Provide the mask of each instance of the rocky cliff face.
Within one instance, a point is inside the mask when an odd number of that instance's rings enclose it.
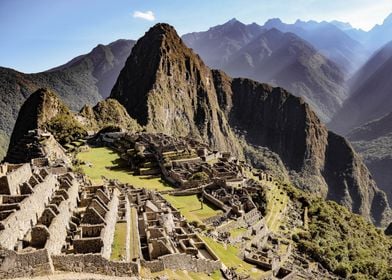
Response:
[[[214,71],[214,80],[217,86],[220,104],[226,113],[231,127],[244,136],[249,144],[266,147],[279,155],[286,166],[291,172],[291,178],[303,188],[318,193],[347,207],[354,212],[374,219],[379,224],[384,218],[383,213],[387,212],[389,207],[385,194],[378,189],[367,168],[348,142],[342,137],[328,131],[315,114],[303,100],[292,95],[281,88],[276,88],[245,79],[232,79],[220,71]]]
[[[276,88],[245,79],[232,79],[222,72],[209,70],[203,63],[198,56],[185,46],[172,27],[165,24],[159,24],[150,29],[143,38],[139,40],[120,75],[110,97],[116,99],[125,106],[129,114],[148,130],[163,132],[174,135],[183,135],[192,134],[208,142],[213,146],[222,150],[230,150],[235,153],[241,153],[237,140],[256,149],[264,146],[280,156],[291,176],[299,186],[333,199],[379,224],[389,207],[384,193],[378,190],[367,169],[348,143],[344,139],[329,132],[316,115],[302,99],[294,96],[281,88]]]
[[[174,135],[191,135],[207,142],[213,147],[226,151],[230,150],[239,156],[241,152],[237,139],[231,130],[223,113],[219,108],[211,71],[205,65],[201,59],[185,46],[173,27],[163,24],[158,24],[149,30],[144,37],[139,40],[135,46],[111,93],[111,97],[118,100],[127,110],[129,115],[150,131],[157,132],[163,132]]]

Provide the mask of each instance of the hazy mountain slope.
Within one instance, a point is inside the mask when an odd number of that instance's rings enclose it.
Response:
[[[365,43],[370,48],[374,50],[378,49],[384,45],[392,39],[392,12],[383,22],[382,24],[374,26],[368,33]]]
[[[366,140],[364,141],[376,139],[380,137],[382,137],[390,133],[392,133],[392,112],[391,112],[381,118],[377,119],[365,124],[364,125],[353,130],[348,134],[349,139],[355,141]]]
[[[390,113],[381,118],[366,124],[351,131],[348,136],[356,150],[362,155],[367,165],[378,185],[387,195],[390,203],[392,200],[392,122],[392,113]]]
[[[298,185],[310,191],[326,196],[333,194],[332,198],[353,210],[378,223],[382,222],[383,216],[389,209],[385,194],[379,191],[362,161],[344,139],[330,133],[304,101],[282,89],[244,79],[232,79],[222,72],[212,71],[206,67],[199,57],[186,47],[173,28],[165,24],[156,24],[136,44],[111,93],[111,97],[117,99],[127,110],[130,116],[135,118],[147,131],[164,132],[174,135],[190,135],[200,138],[221,150],[229,150],[236,154],[242,154],[238,136],[253,147],[264,146],[279,155]],[[343,151],[344,155],[341,159],[333,151]]]
[[[351,86],[354,90],[351,94],[349,99],[346,100],[341,110],[336,115],[330,124],[331,128],[339,133],[346,133],[352,129],[365,123],[383,116],[391,111],[392,105],[392,80],[390,77],[392,69],[392,55],[388,58],[384,55],[390,53],[390,44],[387,44],[385,52],[383,48],[367,63],[363,67],[354,78],[356,79],[358,86]]]
[[[187,45],[189,47],[195,50],[202,58],[209,67],[218,69],[222,69],[225,64],[229,61],[232,54],[233,54],[248,43],[264,30],[257,24],[246,25],[235,19],[233,19],[223,24],[211,28],[207,31],[203,32],[196,32],[185,34],[182,38]]]
[[[298,96],[304,97],[307,102],[311,104],[313,108],[321,119],[326,122],[330,120],[333,115],[341,106],[346,97],[346,91],[344,87],[344,75],[340,70],[338,66],[323,56],[309,44],[294,34],[290,33],[283,33],[276,29],[272,29],[263,33],[249,43],[234,54],[229,62],[222,68],[230,75],[236,77],[244,77],[281,86],[287,89]]]
[[[361,29],[355,28],[349,23],[347,22],[343,22],[335,20],[328,22],[334,25],[344,32],[353,39],[357,41],[358,42],[362,43],[366,49],[366,47],[364,44],[365,44],[367,36],[368,33],[365,31]]]
[[[125,62],[131,51],[135,41],[121,39],[106,45],[101,44],[96,47],[88,54],[79,56],[63,65],[52,69],[47,72],[52,72],[58,70],[85,68],[96,80],[95,86],[96,86],[100,95],[105,98],[109,96],[112,89],[121,70],[124,66]]]
[[[356,90],[365,84],[368,80],[387,60],[392,57],[392,41],[391,41],[375,52],[357,72],[350,79],[348,84],[350,91],[350,95],[355,93]]]
[[[284,23],[279,19],[273,19],[268,21],[267,21],[263,27],[268,29],[272,28],[276,28],[284,32],[292,32],[310,43],[319,51],[328,58],[335,62],[340,68],[349,73],[351,73],[357,69],[366,59],[368,54],[366,49],[363,45],[346,34],[333,24],[326,22],[320,22],[310,21],[306,22],[298,20],[293,24],[288,24]]]

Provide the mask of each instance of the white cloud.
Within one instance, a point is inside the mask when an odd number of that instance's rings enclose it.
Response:
[[[150,21],[154,21],[155,20],[155,16],[153,12],[151,11],[142,12],[140,11],[136,11],[133,13],[133,17],[135,18],[138,18]]]

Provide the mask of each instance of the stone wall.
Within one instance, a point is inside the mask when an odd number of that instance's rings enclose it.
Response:
[[[244,214],[244,220],[247,224],[252,225],[254,224],[262,218],[261,213],[257,210],[259,209],[255,208],[249,211],[249,212]]]
[[[67,230],[70,218],[71,218],[73,211],[77,205],[78,193],[79,185],[77,181],[73,180],[70,185],[70,187],[67,192],[68,196],[68,199],[62,202],[59,207],[59,213],[52,221],[49,227],[49,231],[50,235],[47,241],[45,246],[50,254],[60,254],[62,246],[64,245],[67,234]]]
[[[0,194],[4,194],[15,195],[20,194],[19,191],[19,185],[29,180],[29,179],[32,175],[30,164],[27,163],[22,165],[10,172],[5,176],[1,178],[0,179]]]
[[[113,195],[108,205],[109,210],[106,214],[105,219],[106,224],[105,228],[101,231],[101,236],[103,243],[102,251],[101,252],[103,257],[109,259],[110,259],[112,249],[112,245],[114,237],[115,227],[117,220],[117,216],[119,201],[119,192],[117,189],[113,189]]]
[[[233,229],[239,228],[247,226],[245,222],[244,221],[243,217],[240,217],[236,220],[230,220],[226,223],[223,224],[216,228],[216,231],[220,233],[223,232],[228,232],[232,230]]]
[[[152,273],[163,271],[165,269],[163,261],[161,260],[148,261],[142,260],[141,263],[142,266],[149,269]]]
[[[43,182],[36,185],[32,194],[19,203],[21,209],[12,214],[1,222],[5,228],[0,231],[0,242],[1,246],[7,249],[13,250],[18,239],[22,239],[31,228],[31,227],[37,223],[37,218],[41,216],[44,210],[46,205],[54,192],[59,187],[56,178],[52,175],[48,175]]]
[[[172,269],[185,270],[193,272],[211,273],[215,271],[220,269],[221,265],[220,260],[215,260],[199,259],[187,254],[172,254],[168,255],[162,256],[158,258],[163,262],[165,269]]]
[[[231,209],[227,206],[221,201],[217,199],[203,190],[203,192],[202,193],[204,198],[212,204],[220,209],[221,209],[226,212]]]
[[[114,276],[139,276],[140,265],[136,262],[120,262],[110,261],[104,258],[99,254],[71,254],[69,255],[58,255],[52,256],[53,266],[56,271],[80,272],[89,273],[95,273]]]
[[[211,273],[221,268],[221,262],[218,260],[212,260],[195,258],[194,256],[186,254],[177,253],[175,254],[170,254],[159,257],[157,260],[151,261],[142,261],[141,264],[144,267],[148,268],[152,273],[162,271],[166,269],[182,270],[186,270],[192,272]]]
[[[12,250],[0,249],[0,279],[22,277],[28,277],[35,276],[53,274],[53,267],[47,250],[43,249],[30,252],[22,253],[18,253]]]
[[[127,225],[126,234],[126,261],[130,261],[131,259],[130,251],[131,241],[131,210],[129,201],[128,196],[125,196],[125,220]]]

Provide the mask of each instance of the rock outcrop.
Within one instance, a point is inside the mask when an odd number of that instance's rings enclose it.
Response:
[[[339,202],[379,224],[383,221],[383,216],[389,209],[384,193],[378,190],[366,167],[345,139],[328,131],[304,100],[294,96],[281,88],[276,88],[245,79],[232,79],[222,72],[212,71],[206,67],[199,57],[186,47],[171,26],[164,24],[158,24],[152,28],[136,44],[112,91],[111,97],[117,99],[137,121],[149,131],[156,132],[163,132],[174,135],[195,135],[219,149],[231,151],[237,155],[241,153],[238,143],[243,142],[254,147],[265,147],[280,156],[291,176],[299,186]]]
[[[50,132],[59,143],[63,145],[79,139],[87,135],[89,130],[95,132],[107,126],[114,126],[133,131],[139,130],[140,128],[136,121],[130,118],[124,107],[118,101],[111,99],[99,102],[96,106],[92,107],[86,105],[79,114],[73,114],[54,92],[44,88],[38,90],[29,96],[29,97],[23,105],[19,113],[11,138],[6,160],[9,160],[10,153],[14,153],[15,148],[20,145],[31,131],[38,130]]]
[[[19,140],[30,131],[37,129],[46,130],[50,122],[56,118],[62,118],[63,125],[78,126],[80,125],[74,120],[71,112],[57,96],[56,94],[49,90],[42,88],[31,94],[21,108],[13,131],[10,139],[9,150],[18,144]]]
[[[114,126],[126,129],[133,132],[142,129],[135,120],[131,118],[125,109],[117,100],[111,98],[101,101],[93,107],[87,105],[83,107],[79,114],[78,113],[76,117],[84,126],[90,130],[94,131],[98,131],[98,130],[108,126]]]

